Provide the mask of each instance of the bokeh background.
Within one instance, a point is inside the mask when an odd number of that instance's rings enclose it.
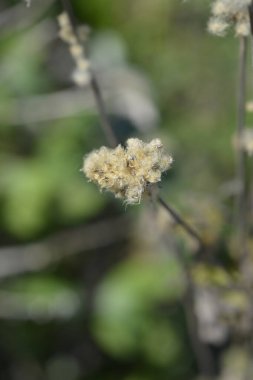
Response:
[[[4,380],[106,380],[189,380],[197,377],[196,360],[192,351],[181,301],[185,290],[184,276],[176,258],[176,245],[187,254],[194,248],[194,242],[175,226],[162,210],[153,208],[148,199],[140,205],[127,207],[107,193],[101,193],[93,184],[88,183],[81,171],[84,154],[106,143],[101,128],[93,96],[89,88],[76,89],[71,80],[71,73],[74,67],[67,47],[58,37],[57,15],[61,12],[60,2],[49,0],[32,0],[30,8],[22,1],[1,0],[0,7],[0,297],[0,378]],[[234,185],[233,133],[235,124],[235,98],[238,46],[235,38],[218,39],[208,35],[206,28],[210,5],[208,1],[148,0],[77,0],[72,2],[78,22],[90,26],[89,54],[100,85],[115,132],[122,142],[130,136],[138,136],[147,141],[154,137],[160,137],[169,153],[174,157],[173,167],[161,184],[160,193],[197,227],[207,242],[229,235],[229,217]],[[170,241],[164,244],[163,235]]]

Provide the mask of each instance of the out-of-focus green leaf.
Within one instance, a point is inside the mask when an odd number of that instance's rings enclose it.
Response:
[[[184,286],[182,276],[178,266],[174,259],[161,256],[159,254],[155,257],[149,257],[131,258],[122,264],[115,268],[113,272],[107,277],[98,290],[96,300],[96,322],[93,327],[94,333],[101,344],[108,350],[117,356],[123,356],[131,354],[137,350],[141,350],[144,355],[152,357],[152,353],[150,352],[152,343],[162,335],[161,330],[157,330],[157,334],[151,330],[157,328],[157,321],[151,317],[153,307],[161,302],[166,302],[174,300],[181,296]],[[173,334],[168,326],[163,325],[166,331],[166,337],[170,336],[169,341],[173,342]],[[148,342],[149,348],[143,346],[144,341]],[[154,354],[152,359],[156,360],[156,355]]]
[[[143,351],[149,362],[155,365],[163,367],[169,366],[176,362],[182,351],[182,342],[179,337],[173,326],[165,320],[161,320],[157,323],[154,322],[146,326],[146,330],[141,344]]]
[[[45,50],[40,48],[41,46],[45,47],[45,42],[48,37],[46,32],[42,25],[36,28],[33,32],[20,33],[18,37],[12,39],[2,55],[2,64],[1,71],[4,85],[13,91],[15,95],[19,94],[20,95],[30,94],[39,89],[46,89],[48,82],[47,77],[41,70],[40,66],[42,63]]]
[[[60,190],[58,201],[59,207],[59,211],[63,220],[67,222],[75,221],[94,215],[102,209],[102,207],[105,203],[106,197],[101,193],[91,184],[84,181],[75,181],[73,180],[63,186]]]
[[[50,200],[55,184],[44,166],[36,162],[28,162],[24,161],[14,166],[10,165],[5,171],[4,186],[6,190],[5,196],[4,213],[4,220],[8,229],[19,236],[28,237],[38,232],[47,225],[48,218],[48,214],[50,210]]]

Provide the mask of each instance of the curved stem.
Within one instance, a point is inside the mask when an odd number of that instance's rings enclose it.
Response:
[[[199,235],[190,224],[183,219],[178,212],[174,209],[159,196],[157,197],[159,203],[173,218],[188,234],[198,242],[200,247],[204,247],[204,243]]]
[[[97,106],[97,108],[99,112],[101,125],[103,129],[107,139],[111,147],[116,147],[118,144],[117,139],[114,132],[112,127],[109,121],[108,115],[107,115],[104,102],[101,91],[96,78],[94,74],[92,74],[91,81],[91,86],[93,93]]]
[[[107,114],[101,90],[99,86],[95,76],[93,72],[91,72],[91,80],[90,84],[97,107],[99,113],[101,126],[108,142],[111,147],[117,147],[117,140]],[[78,25],[71,5],[69,0],[61,0],[62,6],[64,10],[68,15],[73,31],[78,41],[80,42],[78,36],[77,29]]]

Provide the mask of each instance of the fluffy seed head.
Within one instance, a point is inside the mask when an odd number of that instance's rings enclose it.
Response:
[[[253,129],[251,128],[245,128],[239,140],[237,138],[236,145],[241,148],[250,156],[252,156],[253,154]]]
[[[105,189],[114,193],[115,197],[124,199],[127,204],[134,204],[139,203],[144,192],[148,184],[160,182],[162,173],[168,170],[172,163],[172,157],[164,153],[161,140],[155,139],[149,143],[145,143],[139,139],[133,138],[127,140],[125,149],[120,144],[114,149],[103,147],[90,153],[84,160],[83,171],[89,180],[96,183],[101,189]]]
[[[250,31],[250,26],[248,10],[251,0],[215,0],[212,5],[211,12],[212,14],[208,24],[208,28],[209,32],[218,36],[224,36],[227,31],[229,26],[234,26],[235,30],[235,35],[244,37],[249,35]]]
[[[228,22],[227,22],[220,18],[213,17],[209,19],[208,26],[208,30],[210,33],[221,37],[225,35],[229,26]]]

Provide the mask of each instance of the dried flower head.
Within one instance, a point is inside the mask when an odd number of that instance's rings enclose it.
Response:
[[[114,193],[116,198],[123,198],[127,204],[134,204],[139,203],[143,194],[149,184],[160,182],[162,173],[168,170],[172,163],[172,157],[164,153],[162,142],[158,139],[154,139],[149,143],[145,143],[139,139],[135,138],[129,138],[126,143],[126,148],[119,145],[114,149],[103,147],[90,153],[84,160],[83,170],[88,179],[96,183],[101,189],[105,189]]]
[[[253,129],[251,128],[245,128],[240,138],[235,139],[235,146],[242,149],[250,156],[252,156],[253,154]]]
[[[249,101],[246,103],[246,107],[245,107],[247,112],[252,113],[253,113],[253,101],[251,101],[253,100]]]
[[[215,0],[212,5],[212,15],[210,19],[208,24],[208,28],[209,32],[218,36],[224,36],[230,26],[234,25],[235,31],[236,36],[242,36],[246,37],[250,34],[250,30],[249,13],[248,8],[250,4],[251,0]]]
[[[70,21],[67,13],[64,12],[58,16],[58,21],[60,28],[59,35],[61,39],[69,45],[70,53],[75,61],[76,67],[72,75],[72,78],[75,84],[81,87],[85,86],[90,83],[91,78],[90,67],[90,61],[86,58],[84,48],[80,43],[78,38],[74,31]],[[84,30],[88,30],[83,28],[82,31],[82,40],[86,39],[84,35]]]

